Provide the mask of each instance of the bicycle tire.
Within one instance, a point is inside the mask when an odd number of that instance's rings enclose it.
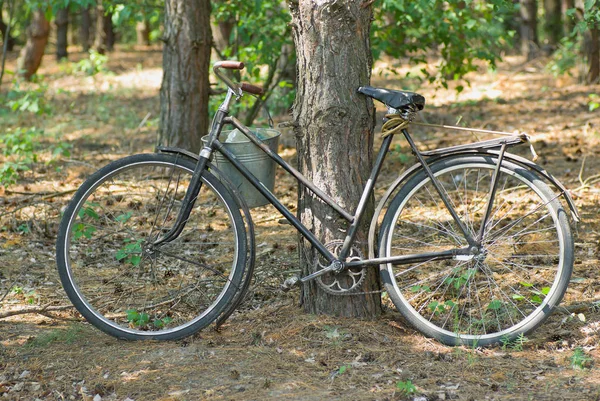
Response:
[[[195,165],[193,161],[170,154],[136,154],[113,162],[91,175],[80,187],[64,212],[59,229],[57,241],[57,266],[62,284],[70,300],[86,320],[101,330],[117,338],[133,340],[175,340],[191,335],[216,320],[240,288],[246,264],[247,242],[245,226],[235,198],[227,188],[207,170],[202,173],[202,188],[183,231],[175,240],[156,246],[150,245],[170,229],[176,218]]]
[[[492,210],[482,241],[481,255],[445,260],[431,260],[410,265],[381,265],[380,272],[389,298],[404,317],[419,331],[448,345],[486,346],[500,342],[509,343],[540,325],[560,302],[568,286],[574,260],[573,239],[566,214],[557,197],[536,173],[504,160],[500,170],[499,183]],[[410,177],[395,196],[384,216],[380,230],[379,255],[383,257],[429,252],[464,247],[468,245],[424,170],[420,168]],[[476,238],[486,206],[497,158],[484,155],[468,156],[460,155],[439,160],[430,166],[468,231]]]

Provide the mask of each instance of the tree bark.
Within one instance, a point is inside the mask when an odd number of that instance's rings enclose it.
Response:
[[[559,43],[563,36],[562,11],[562,7],[561,0],[544,0],[544,9],[545,17],[544,28],[547,38],[547,49],[549,53],[553,52],[557,48]]]
[[[374,110],[372,101],[356,92],[358,87],[369,83],[372,64],[369,35],[372,12],[370,6],[364,7],[361,0],[300,0],[290,4],[294,37],[297,52],[298,86],[293,111],[298,153],[298,167],[301,172],[352,214],[356,208],[372,164]],[[339,316],[374,317],[380,314],[381,308],[380,294],[376,293],[351,296],[332,296],[327,293],[313,280],[303,286],[302,301],[305,311],[312,313],[324,313]],[[299,189],[298,212],[303,223],[323,242],[343,239],[347,223],[302,185]],[[300,261],[303,275],[314,272],[318,254],[302,237],[299,242]],[[362,255],[367,255],[367,232],[372,211],[372,198],[367,214],[363,218],[357,239]],[[377,291],[380,287],[377,269],[369,268],[361,291]]]
[[[57,11],[55,18],[55,23],[57,31],[56,54],[57,60],[59,61],[68,57],[68,52],[67,48],[68,44],[68,34],[69,16],[68,9],[64,8]]]
[[[81,17],[80,36],[80,40],[83,51],[87,53],[90,49],[91,37],[91,30],[92,22],[90,10],[90,7],[86,7],[81,9]]]
[[[43,10],[33,10],[31,22],[27,30],[27,42],[25,46],[21,51],[18,63],[18,68],[22,76],[28,80],[36,73],[41,64],[50,31],[50,22],[45,18],[45,14]]]
[[[534,59],[537,55],[539,47],[539,44],[537,32],[537,0],[520,0],[521,5],[520,9],[521,19],[521,49],[523,54],[527,56],[527,61]]]
[[[159,133],[159,144],[163,145],[180,147],[197,153],[201,147],[201,137],[207,134],[208,129],[209,73],[212,39],[210,21],[211,6],[209,0],[188,1],[184,0],[165,0],[165,17],[163,59],[163,79],[160,92],[161,102],[161,121]]]

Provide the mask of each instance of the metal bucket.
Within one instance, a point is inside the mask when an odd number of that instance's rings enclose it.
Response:
[[[222,131],[221,136],[222,142],[225,148],[235,155],[238,161],[242,163],[248,170],[260,180],[269,191],[273,192],[275,179],[276,163],[258,147],[240,132],[236,130],[230,131]],[[220,153],[214,152],[213,162],[216,166],[238,189],[250,208],[261,206],[268,204],[268,200],[226,159]],[[275,129],[265,128],[250,128],[272,151],[277,152],[279,138],[281,133]],[[202,141],[206,144],[207,137],[203,137]]]

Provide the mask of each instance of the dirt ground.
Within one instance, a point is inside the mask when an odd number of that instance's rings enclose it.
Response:
[[[284,294],[278,286],[296,270],[296,233],[269,207],[254,209],[253,217],[257,227],[257,271],[250,297],[219,331],[208,329],[180,342],[120,342],[85,323],[71,307],[59,283],[54,261],[54,245],[60,212],[84,177],[108,161],[134,152],[153,151],[159,117],[160,52],[155,49],[123,49],[110,56],[106,71],[91,77],[71,70],[68,64],[56,65],[48,54],[41,71],[50,113],[43,115],[0,113],[0,129],[34,125],[46,131],[39,161],[17,184],[0,190],[0,316],[33,308],[38,312],[0,318],[0,400],[280,400],[600,400],[600,260],[600,110],[590,111],[591,95],[600,94],[600,85],[584,86],[571,77],[556,78],[545,72],[543,61],[531,62],[509,58],[494,73],[484,70],[470,76],[471,86],[458,96],[452,89],[444,91],[403,81],[384,73],[384,64],[378,65],[373,77],[373,85],[419,90],[429,101],[423,116],[429,123],[462,124],[473,127],[509,131],[519,130],[531,134],[540,163],[569,187],[583,219],[577,227],[576,259],[572,281],[561,307],[543,325],[520,342],[491,348],[450,348],[426,338],[405,324],[395,310],[386,310],[381,319],[371,321],[307,315],[298,306],[298,289]],[[417,130],[419,142],[428,149],[474,139],[468,134]],[[295,204],[294,183],[279,170],[276,191],[287,205]],[[392,158],[378,187],[379,195],[405,166],[400,157]],[[71,154],[50,161],[49,148],[61,141],[72,145]],[[292,147],[282,147],[279,152],[290,161],[296,156]],[[2,92],[10,89],[10,75],[3,83]],[[284,144],[294,144],[290,134],[284,133]],[[532,157],[526,147],[521,155]]]

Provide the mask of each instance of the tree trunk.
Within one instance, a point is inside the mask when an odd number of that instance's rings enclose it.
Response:
[[[81,17],[80,36],[80,40],[83,51],[87,53],[90,49],[91,37],[91,27],[92,23],[90,11],[90,7],[86,7],[81,9]]]
[[[107,13],[101,1],[99,1],[97,5],[96,14],[96,24],[94,46],[95,50],[100,54],[104,54],[108,51],[114,50],[115,38],[112,20],[112,14]]]
[[[598,24],[595,26],[590,26],[590,37],[591,39],[589,45],[588,56],[587,54],[589,68],[587,78],[587,82],[591,84],[595,84],[599,82],[600,76],[600,30]]]
[[[544,28],[547,38],[547,53],[551,53],[557,48],[559,43],[563,36],[561,0],[544,0],[544,9],[545,17]]]
[[[107,51],[111,52],[114,50],[114,46],[116,41],[116,37],[114,29],[114,25],[112,21],[113,13],[109,13],[104,15],[103,27],[105,36],[105,47]]]
[[[31,22],[27,30],[27,42],[25,46],[21,51],[18,63],[18,68],[22,76],[28,80],[36,73],[41,64],[50,31],[50,24],[46,18],[43,10],[36,10],[32,12]]]
[[[523,54],[527,56],[527,61],[534,59],[537,55],[539,47],[539,43],[537,33],[537,0],[520,0],[521,4],[520,10],[521,18],[521,49]]]
[[[106,33],[104,28],[105,16],[105,10],[101,0],[99,0],[97,4],[96,11],[96,22],[95,31],[94,46],[94,50],[100,54],[106,54]]]
[[[565,14],[564,21],[564,31],[566,35],[567,35],[571,34],[575,26],[575,20],[572,18],[567,16],[566,14],[567,10],[574,9],[575,7],[575,0],[565,0],[563,1],[562,12],[564,16]]]
[[[369,84],[372,63],[369,36],[372,13],[370,7],[361,7],[363,1],[351,0],[302,0],[290,3],[298,67],[298,87],[293,112],[297,142],[299,170],[352,214],[357,206],[372,164],[374,108],[371,100],[357,93],[358,86]],[[377,293],[348,296],[335,296],[327,294],[314,280],[303,286],[302,301],[305,311],[312,313],[325,313],[339,316],[374,317],[381,313],[381,295]],[[342,239],[347,223],[302,185],[299,189],[298,212],[303,223],[323,242]],[[304,275],[314,272],[318,254],[302,237],[299,246],[301,268]],[[366,237],[372,211],[372,201],[362,221],[356,243],[364,255],[368,255]],[[366,280],[360,291],[377,291],[380,287],[377,269],[368,268]]]
[[[57,60],[59,61],[68,57],[68,52],[67,48],[68,44],[68,34],[69,16],[67,8],[63,8],[58,10],[55,17],[55,22],[57,31],[56,54]]]
[[[136,26],[137,44],[139,45],[146,46],[150,45],[150,27],[149,22],[145,17],[144,20],[137,22]]]
[[[8,28],[7,24],[4,22],[2,14],[2,7],[3,3],[1,1],[0,3],[0,33],[2,37],[2,44],[0,47],[0,49],[2,49],[4,45],[4,41],[6,40],[8,41],[7,46],[7,50],[9,51],[13,51],[15,43],[15,39],[9,34],[7,39],[7,37],[6,33]]]
[[[210,22],[211,5],[209,0],[188,1],[184,0],[165,0],[165,17],[163,59],[163,79],[160,93],[161,103],[161,120],[159,134],[159,144],[183,148],[197,153],[201,147],[201,137],[207,134],[208,129],[209,73],[212,38]]]

